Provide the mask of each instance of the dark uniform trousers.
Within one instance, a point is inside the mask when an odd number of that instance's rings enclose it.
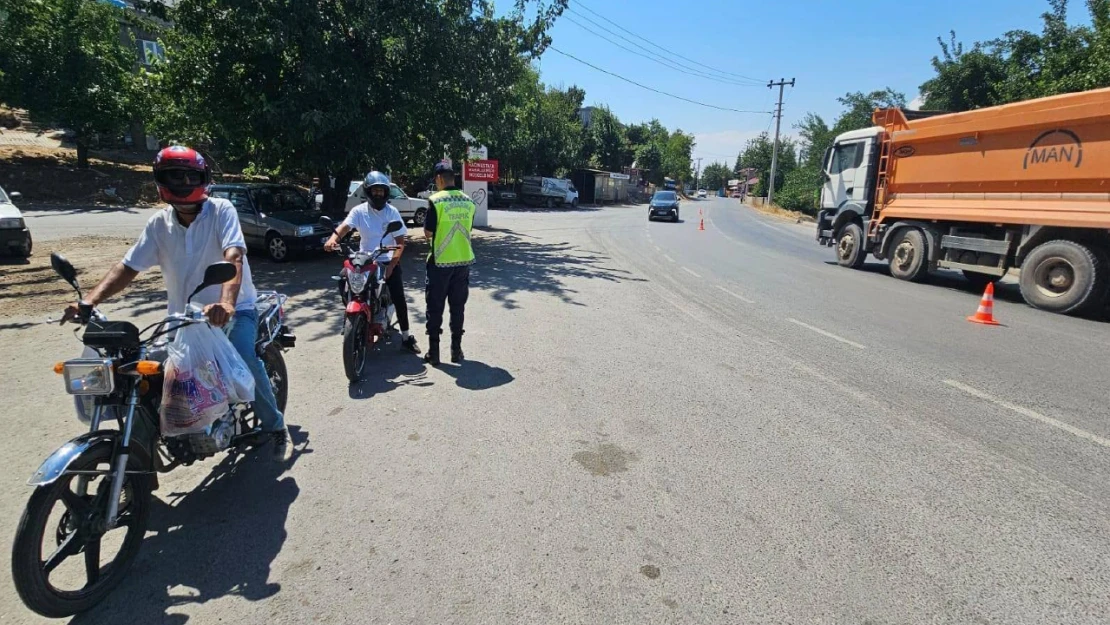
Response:
[[[464,322],[465,306],[468,299],[469,289],[470,266],[437,267],[430,260],[427,264],[426,295],[427,333],[436,341],[441,334],[445,305],[450,307],[450,327],[452,335],[461,337],[464,332]]]

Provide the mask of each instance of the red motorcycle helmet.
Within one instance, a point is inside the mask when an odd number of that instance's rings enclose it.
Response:
[[[170,146],[158,152],[153,165],[154,178],[162,201],[173,204],[198,204],[208,199],[207,192],[212,180],[211,171],[206,159],[194,149],[182,146]]]

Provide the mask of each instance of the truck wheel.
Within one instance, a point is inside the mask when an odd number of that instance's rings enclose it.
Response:
[[[837,235],[836,241],[837,261],[842,266],[858,270],[864,263],[866,253],[863,248],[863,232],[861,226],[855,223],[849,223],[842,228]]]
[[[927,254],[927,248],[923,234],[920,230],[913,228],[905,228],[897,234],[891,248],[889,265],[891,274],[897,278],[909,281],[919,281],[924,278],[928,271]]]
[[[988,284],[995,282],[1001,278],[992,275],[966,270],[962,270],[963,275],[968,282],[973,292],[978,293],[982,293],[986,288]]]
[[[1042,244],[1033,249],[1023,262],[1020,277],[1020,290],[1025,301],[1035,308],[1063,314],[1079,314],[1095,311],[1102,306],[1107,293],[1107,277],[1108,268],[1098,254],[1087,246],[1068,240],[1054,240]]]
[[[547,198],[546,203],[546,208],[549,209],[553,209],[555,205],[554,200],[551,198]]]

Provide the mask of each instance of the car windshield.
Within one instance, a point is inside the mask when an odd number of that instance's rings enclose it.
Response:
[[[655,202],[674,202],[677,198],[676,193],[672,191],[662,191],[654,194],[652,201]]]
[[[6,193],[2,187],[0,187],[0,203],[10,203],[10,200]]]
[[[348,195],[352,195],[361,187],[362,183],[361,181],[352,181],[349,186]]]

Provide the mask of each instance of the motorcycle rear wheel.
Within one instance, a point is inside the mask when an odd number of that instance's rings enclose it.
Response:
[[[12,571],[14,585],[24,604],[39,615],[52,618],[63,618],[87,611],[100,602],[123,581],[139,552],[149,519],[151,494],[151,476],[131,474],[125,477],[117,528],[126,532],[117,555],[105,566],[101,566],[101,540],[108,534],[95,529],[93,518],[106,514],[110,476],[98,476],[90,486],[96,485],[94,494],[81,497],[70,487],[79,477],[68,471],[51,484],[37,487],[31,496],[21,518],[13,544]],[[83,553],[85,586],[77,590],[62,590],[51,583],[51,575],[64,560]],[[112,460],[113,445],[97,444],[69,466],[70,472],[106,469]],[[60,501],[65,511],[56,525],[50,523],[51,513]],[[48,541],[56,546],[52,554],[43,554],[43,542],[49,532],[55,535]],[[141,470],[135,463],[129,462],[129,470]]]
[[[367,336],[368,326],[365,318],[360,315],[346,319],[343,335],[343,357],[345,373],[350,383],[354,383],[359,381],[365,366],[367,347]]]
[[[280,348],[272,342],[260,355],[272,387],[279,411],[285,413],[288,394],[288,377],[286,365]]]

